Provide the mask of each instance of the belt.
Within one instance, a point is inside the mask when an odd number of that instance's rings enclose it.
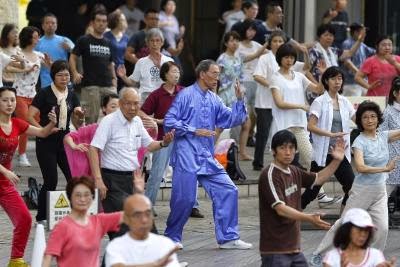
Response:
[[[101,168],[101,170],[105,173],[120,175],[132,175],[133,173],[133,171],[121,171],[113,170],[105,168]]]

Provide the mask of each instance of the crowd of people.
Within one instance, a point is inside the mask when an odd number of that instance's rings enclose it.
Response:
[[[239,146],[239,161],[251,161],[254,170],[259,172],[260,248],[262,266],[309,266],[300,248],[300,221],[306,221],[328,231],[308,261],[313,266],[385,266],[395,266],[395,259],[387,260],[383,257],[389,226],[388,197],[400,183],[397,162],[400,152],[400,57],[393,54],[393,42],[390,36],[379,36],[374,49],[363,43],[368,28],[357,22],[349,24],[345,0],[333,0],[334,6],[324,14],[314,42],[300,43],[282,31],[283,11],[278,3],[268,2],[265,21],[258,20],[258,3],[254,0],[232,0],[232,8],[221,16],[226,29],[221,39],[221,55],[215,60],[200,60],[195,69],[196,81],[186,88],[179,84],[183,72],[179,56],[184,47],[185,28],[174,15],[177,6],[174,0],[161,1],[161,10],[149,9],[143,12],[136,7],[136,1],[127,0],[125,5],[109,13],[101,4],[93,8],[86,33],[73,42],[69,37],[57,35],[57,17],[50,12],[41,17],[42,36],[36,26],[26,26],[19,31],[16,25],[6,24],[1,31],[0,46],[0,204],[12,221],[14,229],[9,267],[29,266],[23,258],[33,220],[15,185],[21,180],[11,169],[12,158],[18,147],[18,164],[23,167],[32,166],[26,155],[27,135],[36,136],[35,153],[44,180],[38,198],[37,224],[47,224],[47,192],[56,190],[58,182],[57,165],[67,181],[66,193],[71,204],[71,213],[58,223],[50,234],[42,266],[50,266],[53,257],[60,266],[182,266],[175,253],[182,248],[184,227],[190,216],[204,217],[198,210],[197,189],[200,183],[212,201],[216,241],[220,249],[252,249],[253,245],[241,240],[238,225],[238,189],[223,167],[214,157],[214,148],[223,130],[228,129]],[[157,194],[168,167],[172,166],[172,192],[164,236],[159,235],[154,220]],[[321,219],[320,214],[302,212],[315,198],[321,206],[341,202],[340,217],[333,226]],[[356,109],[346,96],[384,96],[389,104],[384,111],[371,99],[360,103]],[[328,197],[322,186],[333,174],[343,188],[343,197]],[[102,212],[94,216],[87,213],[97,188]],[[143,152],[152,164],[147,182],[143,172]],[[102,261],[99,244],[107,232],[110,240]],[[265,165],[264,155],[266,148],[272,152],[273,161]],[[351,122],[356,124],[358,136],[351,141]],[[247,146],[255,146],[254,155],[249,154]]]

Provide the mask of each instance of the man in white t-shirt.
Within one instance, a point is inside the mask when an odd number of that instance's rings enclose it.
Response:
[[[139,95],[140,93],[142,103],[146,100],[147,96],[153,91],[157,89],[161,86],[163,82],[160,77],[160,68],[164,63],[169,61],[173,61],[173,59],[162,54],[161,51],[164,41],[164,37],[160,29],[156,28],[152,28],[146,32],[145,41],[149,50],[149,55],[145,57],[139,59],[135,65],[133,73],[128,77],[126,76],[126,72],[123,66],[119,67],[117,73],[125,83],[130,86],[139,87]]]
[[[148,264],[150,266],[158,266],[177,267],[181,266],[178,261],[177,256],[175,252],[179,249],[172,240],[164,236],[157,235],[150,232],[153,222],[153,216],[151,202],[147,197],[141,194],[134,194],[126,199],[124,203],[124,221],[129,227],[129,232],[120,237],[113,239],[108,245],[106,249],[106,267],[120,267],[142,265]]]

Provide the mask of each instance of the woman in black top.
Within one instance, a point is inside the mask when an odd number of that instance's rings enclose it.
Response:
[[[29,122],[35,126],[45,126],[49,121],[47,115],[52,109],[56,112],[58,124],[57,125],[58,131],[54,131],[54,133],[45,138],[36,138],[36,154],[43,178],[44,183],[39,194],[38,212],[36,216],[37,222],[46,220],[46,201],[47,191],[52,191],[56,189],[58,180],[57,165],[60,167],[67,181],[71,178],[71,174],[69,168],[64,148],[63,141],[64,136],[69,132],[71,117],[83,118],[83,114],[79,100],[75,93],[67,88],[70,81],[70,75],[68,63],[62,60],[57,60],[51,65],[50,74],[53,82],[50,86],[39,91],[33,100],[32,104],[29,108],[28,117]],[[34,118],[40,111],[40,122],[38,123]]]

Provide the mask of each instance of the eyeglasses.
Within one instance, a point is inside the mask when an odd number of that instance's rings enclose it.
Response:
[[[220,72],[213,72],[207,71],[207,73],[206,71],[207,75],[213,78],[219,78],[220,74]]]
[[[369,116],[365,115],[367,116],[362,116],[361,119],[364,120],[368,120],[373,119],[371,120],[375,120],[379,117],[376,115],[371,115]]]
[[[135,219],[150,218],[151,218],[153,214],[151,210],[147,210],[143,212],[137,211],[138,212],[134,212],[129,216]]]
[[[74,194],[73,197],[75,198],[82,199],[80,198],[88,199],[93,197],[94,196],[90,193],[81,194],[77,193],[79,194]]]

